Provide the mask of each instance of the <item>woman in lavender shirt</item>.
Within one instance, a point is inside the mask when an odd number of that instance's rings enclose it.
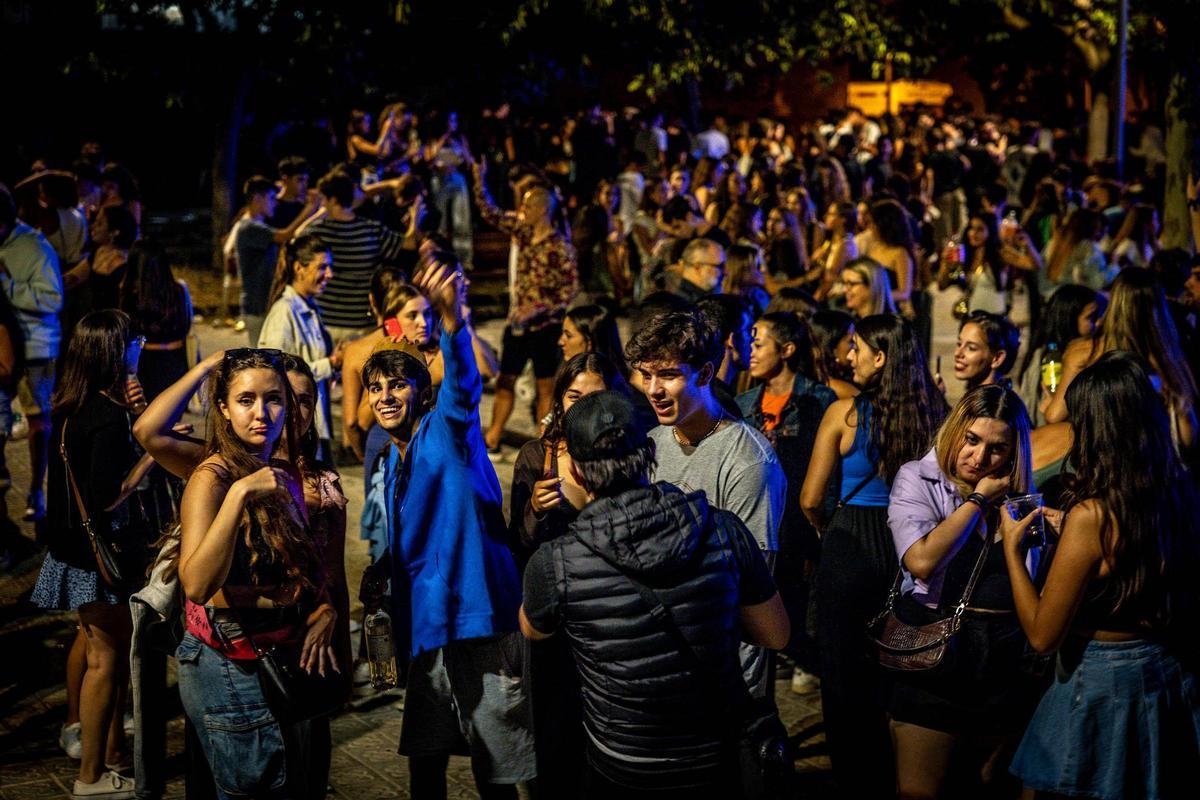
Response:
[[[982,569],[951,651],[940,666],[929,672],[897,673],[889,705],[900,797],[974,796],[976,784],[1010,780],[1005,772],[1008,756],[1032,713],[1043,683],[1021,668],[1026,641],[1017,618],[1002,545],[994,542],[999,532],[999,503],[1007,494],[1027,494],[1032,485],[1028,414],[1017,394],[998,385],[983,385],[965,394],[941,428],[934,447],[923,459],[902,465],[893,482],[888,509],[889,524],[903,571],[902,591],[894,611],[903,622],[919,626],[950,616],[960,601],[976,563],[982,558]],[[948,787],[952,762],[954,776],[967,780],[968,786]]]

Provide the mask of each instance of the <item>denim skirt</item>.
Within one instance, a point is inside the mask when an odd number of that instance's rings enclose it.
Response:
[[[1073,796],[1106,799],[1195,797],[1195,781],[1200,772],[1200,680],[1159,645],[1141,640],[1114,643],[1094,641],[1072,648],[1069,641],[1060,654],[1056,678],[1042,698],[1009,769],[1031,789]]]

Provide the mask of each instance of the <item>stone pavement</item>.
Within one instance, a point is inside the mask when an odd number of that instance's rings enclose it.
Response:
[[[64,665],[76,622],[74,613],[46,613],[29,605],[28,598],[38,572],[43,551],[34,543],[32,525],[12,522],[3,533],[5,545],[15,554],[13,564],[0,575],[0,800],[68,797],[79,763],[66,758],[56,741],[65,713]],[[409,797],[406,761],[395,754],[403,711],[403,692],[395,691],[361,700],[334,719],[331,785],[335,796],[357,800]],[[817,694],[793,695],[787,681],[778,681],[777,697],[782,717],[799,748],[798,770],[802,797],[832,797]],[[341,468],[343,486],[350,501],[347,541],[347,573],[354,585],[368,561],[366,546],[357,536],[363,489],[361,468],[346,466]],[[176,715],[168,728],[168,798],[184,798],[182,749],[183,725],[177,694],[172,691],[170,700]],[[28,447],[23,440],[7,444],[6,454],[14,485],[9,492],[10,517],[20,517],[29,474]],[[477,797],[467,759],[453,758],[449,772],[449,795],[452,799]],[[246,346],[245,336],[226,329],[214,329],[206,323],[198,325],[204,353],[220,347]],[[523,412],[532,396],[520,403],[508,427],[513,443],[536,434],[531,414]],[[516,450],[507,446],[495,467],[507,501]],[[481,327],[483,336],[498,345],[502,325],[493,321]],[[492,395],[484,393],[482,419],[490,420]],[[335,430],[340,430],[340,407],[335,401]],[[361,618],[361,606],[351,612]]]

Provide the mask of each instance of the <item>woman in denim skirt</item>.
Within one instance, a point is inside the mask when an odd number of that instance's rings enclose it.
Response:
[[[1022,548],[1032,516],[1003,523],[1004,547],[1019,619],[1033,647],[1043,653],[1058,652],[1057,677],[1040,702],[1010,768],[1030,789],[1059,795],[1106,799],[1191,797],[1200,767],[1200,683],[1195,672],[1200,544],[1196,536],[1197,491],[1173,444],[1168,410],[1153,385],[1149,365],[1131,353],[1114,350],[1080,373],[1067,390],[1066,401],[1075,436],[1067,461],[1067,515],[1052,566],[1040,595],[1024,570]]]

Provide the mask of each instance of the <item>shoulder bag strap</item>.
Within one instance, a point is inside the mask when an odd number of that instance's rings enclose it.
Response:
[[[960,617],[965,611],[981,573],[991,545],[991,534],[986,534],[984,546],[974,566],[966,587],[954,612],[954,617]],[[898,599],[903,580],[904,569],[902,560],[890,591],[884,608],[868,625],[869,629],[881,621],[894,610],[896,600]],[[984,524],[986,530],[986,518]]]
[[[82,524],[89,537],[94,536],[90,516],[86,508],[82,495],[76,482],[70,465],[66,448],[65,438],[68,421],[64,420],[60,438],[59,450],[64,466],[65,471],[71,490],[82,520]]]
[[[965,610],[969,602],[981,573],[992,543],[993,534],[988,529],[986,515],[981,515],[981,521],[985,530],[985,536],[984,545],[977,559],[965,589],[959,603],[955,609],[955,617],[960,616]]]
[[[854,497],[869,483],[876,477],[876,472],[871,472],[865,477],[846,495],[838,502],[836,508],[839,509],[845,506]]]
[[[672,613],[655,591],[626,573],[622,572],[641,597],[648,608],[651,616],[669,635],[683,658],[707,686],[709,691],[715,692],[715,697],[720,698],[724,697],[727,689],[721,682],[716,671],[698,655],[677,624]],[[736,720],[740,727],[743,715],[738,712],[738,702],[733,701],[720,704],[720,713],[725,720]],[[744,691],[746,685],[739,679],[738,683]]]

